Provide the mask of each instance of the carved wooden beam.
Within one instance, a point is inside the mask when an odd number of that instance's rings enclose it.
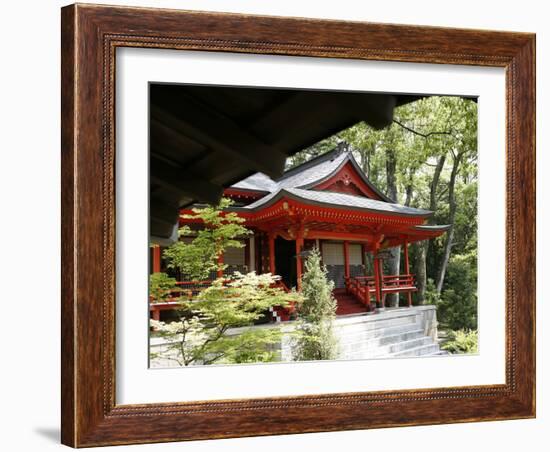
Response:
[[[152,181],[158,184],[186,195],[198,201],[213,204],[218,204],[223,192],[223,187],[209,182],[205,179],[191,175],[183,168],[172,165],[152,155],[150,161],[150,176]]]
[[[151,104],[151,116],[156,120],[211,149],[229,154],[239,160],[251,170],[260,171],[273,178],[277,178],[281,176],[284,170],[286,155],[272,146],[268,145],[249,133],[227,117],[215,110],[203,105],[189,96],[181,95],[180,103],[182,107],[178,109],[177,113],[167,110],[163,107],[155,104]]]

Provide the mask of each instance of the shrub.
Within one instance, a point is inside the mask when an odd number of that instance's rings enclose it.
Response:
[[[235,213],[225,211],[233,203],[230,199],[222,198],[219,205],[194,208],[191,214],[186,214],[182,218],[195,220],[205,226],[201,229],[195,230],[186,225],[179,229],[179,236],[194,237],[190,242],[179,241],[167,248],[163,254],[169,269],[178,269],[185,279],[192,280],[199,280],[208,279],[211,273],[225,270],[228,266],[218,261],[218,257],[228,248],[241,248],[245,246],[239,238],[246,236],[251,232],[241,224],[246,221]]]
[[[452,353],[457,353],[474,354],[478,352],[478,334],[477,330],[458,330],[456,331],[449,331],[449,340],[444,343],[441,348]]]
[[[333,331],[333,323],[337,305],[332,293],[334,283],[328,280],[326,268],[322,265],[319,251],[315,248],[306,259],[304,274],[302,280],[302,291],[303,301],[298,310],[299,323],[296,332],[296,341],[293,354],[295,360],[326,360],[338,358],[338,342]]]
[[[176,288],[176,279],[171,277],[166,274],[161,272],[157,272],[150,275],[149,280],[149,295],[152,302],[157,303],[165,301],[171,297],[171,291]]]
[[[281,334],[279,328],[250,328],[235,334],[229,329],[252,326],[272,306],[287,306],[291,303],[300,303],[301,297],[295,292],[288,293],[274,286],[276,278],[271,275],[257,275],[253,272],[244,275],[236,272],[231,280],[220,278],[214,281],[212,285],[200,293],[194,301],[181,301],[185,314],[180,320],[170,323],[151,321],[157,335],[166,339],[168,344],[165,353],[152,356],[176,360],[181,365],[225,363],[262,362],[276,359],[276,354],[271,352],[271,346],[280,342]]]
[[[477,330],[477,259],[475,253],[465,255],[461,255],[453,256],[450,261],[446,277],[445,287],[437,304],[439,321],[443,326],[453,330]]]

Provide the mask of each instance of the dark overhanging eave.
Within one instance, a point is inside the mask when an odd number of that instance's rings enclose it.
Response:
[[[156,167],[167,168],[158,159],[173,166],[169,169],[170,174],[180,172],[183,180],[188,175],[204,179],[200,194],[193,191],[200,184],[178,183],[177,178],[166,179],[161,172],[152,174],[152,198],[160,199],[165,206],[187,207],[199,201],[214,201],[212,195],[259,171],[266,173],[276,179],[284,173],[284,158],[360,121],[365,121],[378,130],[392,123],[394,107],[415,99],[419,96],[341,91],[327,91],[234,87],[211,87],[192,85],[171,85],[151,84],[150,99],[155,128],[150,141],[151,155],[157,159]],[[176,216],[159,210],[157,221],[150,222],[151,236],[168,238],[172,231],[167,222]],[[208,159],[226,162],[226,167],[207,164]],[[246,111],[251,106],[258,106],[259,112]],[[271,159],[272,149],[282,158]],[[283,127],[287,120],[289,127]],[[230,96],[229,102],[224,96]],[[381,199],[388,199],[381,194]]]

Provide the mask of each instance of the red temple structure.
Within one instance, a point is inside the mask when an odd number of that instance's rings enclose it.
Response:
[[[224,196],[231,198],[236,203],[230,208],[246,220],[245,224],[254,234],[245,240],[245,247],[228,250],[221,258],[228,267],[227,271],[270,273],[280,275],[284,287],[295,287],[300,291],[304,257],[314,246],[319,249],[330,278],[334,283],[339,315],[361,312],[369,313],[384,309],[386,294],[404,294],[406,305],[412,306],[412,293],[417,290],[414,275],[410,273],[409,256],[409,244],[439,236],[448,230],[449,226],[428,225],[427,221],[434,212],[397,204],[386,196],[371,183],[359,166],[351,153],[338,148],[285,172],[281,178],[274,180],[261,173],[257,173],[225,189]],[[400,246],[403,254],[402,269],[398,274],[384,274],[383,260],[388,257],[386,249]],[[273,308],[273,320],[288,320],[290,313],[282,309]],[[161,271],[160,250],[153,247],[153,271]]]

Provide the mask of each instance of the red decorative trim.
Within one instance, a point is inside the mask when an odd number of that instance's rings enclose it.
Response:
[[[342,193],[358,196],[364,196],[365,194],[361,189],[348,179],[346,180],[339,180],[335,182],[331,185],[326,188],[326,191]]]
[[[239,211],[239,215],[244,218],[251,224],[259,224],[271,221],[277,218],[283,217],[290,218],[297,216],[305,216],[309,220],[327,221],[350,224],[383,223],[387,224],[422,225],[429,214],[423,215],[401,215],[397,213],[393,214],[362,210],[362,211],[320,206],[314,206],[289,198],[284,197],[273,204],[263,209],[256,212],[247,212]]]
[[[223,195],[230,198],[244,198],[254,200],[259,199],[267,195],[268,193],[264,191],[259,191],[251,190],[229,187],[224,190]]]
[[[351,162],[347,162],[338,172],[328,179],[311,188],[322,191],[334,191],[348,194],[361,195],[372,199],[384,201],[373,189],[366,184],[360,174],[359,175]]]

